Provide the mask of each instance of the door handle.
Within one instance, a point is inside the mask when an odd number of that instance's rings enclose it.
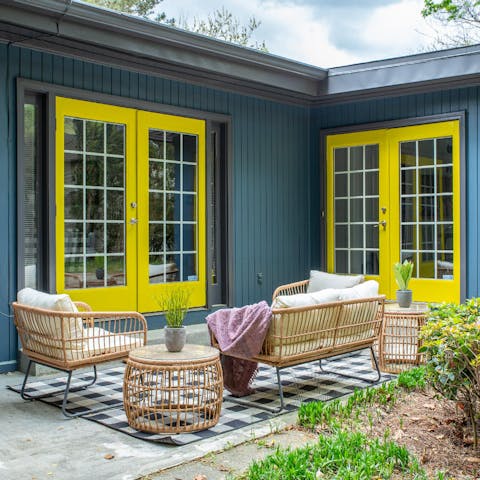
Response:
[[[129,223],[133,225],[138,223],[138,219],[136,218],[131,218],[129,222]]]
[[[383,227],[383,230],[386,230],[387,221],[385,220],[381,220],[383,221],[380,221],[376,224],[372,225],[373,228],[378,228]]]

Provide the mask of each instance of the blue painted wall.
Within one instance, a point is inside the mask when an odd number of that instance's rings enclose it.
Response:
[[[16,291],[16,161],[15,115],[11,113],[8,121],[7,108],[15,112],[15,79],[19,77],[54,84],[151,102],[231,115],[233,147],[233,201],[234,249],[233,253],[234,275],[233,293],[235,305],[239,306],[270,298],[274,288],[280,284],[304,278],[310,266],[310,236],[307,229],[310,216],[310,193],[307,187],[310,176],[310,113],[308,108],[291,106],[213,89],[112,68],[12,46],[0,45],[0,85],[8,84],[8,90],[0,89],[0,218],[2,227],[0,237],[0,250],[9,254],[0,264],[0,313],[1,317],[10,315],[9,303],[14,299]],[[15,358],[17,347],[11,319],[4,318],[0,323],[0,370],[5,368],[1,363]],[[263,273],[263,284],[259,285],[256,278],[257,271]],[[190,321],[202,321],[198,313],[191,316]],[[157,326],[159,321],[152,318],[152,325]]]
[[[0,223],[1,227],[0,242],[0,250],[2,254],[0,262],[0,372],[12,370],[14,365],[17,340],[10,305],[14,289],[14,280],[13,267],[15,263],[16,249],[12,248],[15,238],[15,223],[16,205],[15,201],[16,187],[16,179],[12,159],[15,142],[14,136],[16,120],[13,95],[6,93],[12,91],[13,81],[9,73],[7,58],[7,47],[0,49],[0,93]]]
[[[480,183],[479,156],[479,137],[480,113],[479,109],[480,87],[455,89],[390,98],[381,98],[344,104],[319,107],[312,110],[311,130],[312,134],[312,151],[311,204],[312,212],[311,223],[312,265],[322,265],[322,251],[321,234],[320,201],[325,179],[321,160],[319,131],[323,129],[410,118],[464,111],[466,115],[466,196],[467,200],[466,210],[467,222],[466,227],[467,243],[466,291],[466,297],[480,296],[480,267],[479,263],[480,245],[480,202],[479,187]]]

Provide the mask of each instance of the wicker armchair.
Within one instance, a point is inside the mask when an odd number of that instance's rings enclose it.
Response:
[[[89,306],[81,302],[74,302],[79,312],[48,310],[13,302],[14,319],[21,343],[23,352],[29,360],[21,391],[22,398],[30,400],[41,397],[30,397],[25,391],[32,363],[38,363],[68,373],[62,404],[62,412],[69,417],[78,416],[82,414],[67,412],[68,393],[76,390],[83,389],[94,384],[97,378],[96,365],[102,363],[127,357],[130,350],[143,346],[147,341],[147,325],[144,317],[136,312],[93,312]],[[73,389],[70,386],[73,370],[93,365],[94,376],[91,381]],[[50,396],[60,392],[53,392]]]

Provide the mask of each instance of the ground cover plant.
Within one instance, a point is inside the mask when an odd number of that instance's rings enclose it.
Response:
[[[298,417],[299,427],[318,433],[318,442],[309,446],[293,450],[278,449],[265,459],[253,463],[245,474],[239,478],[247,480],[281,479],[287,480],[318,479],[331,480],[335,479],[358,480],[377,479],[474,480],[480,478],[478,470],[480,460],[470,444],[463,443],[462,418],[458,413],[454,402],[441,398],[427,386],[425,368],[416,368],[402,374],[394,381],[376,387],[357,391],[345,401],[314,402],[300,406]]]

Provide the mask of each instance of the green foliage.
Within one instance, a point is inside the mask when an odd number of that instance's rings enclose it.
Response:
[[[480,403],[480,377],[479,373],[480,359],[480,298],[468,300],[463,304],[445,304],[438,306],[432,306],[427,317],[427,322],[420,332],[423,343],[420,351],[426,353],[427,363],[426,369],[428,382],[445,397],[463,404],[465,413],[470,422],[473,431],[475,447],[477,444],[477,426]]]
[[[103,7],[146,18],[175,27],[215,38],[247,47],[253,48],[262,51],[269,52],[264,41],[259,42],[252,40],[253,33],[260,27],[261,23],[254,16],[250,17],[247,25],[242,25],[238,19],[228,10],[224,7],[215,11],[207,16],[206,20],[195,17],[191,23],[186,17],[178,21],[174,18],[168,18],[165,12],[154,15],[156,7],[164,0],[84,0],[90,3]]]
[[[384,439],[370,438],[364,434],[357,432],[338,431],[331,436],[320,436],[317,444],[307,446],[293,450],[278,450],[263,460],[253,463],[244,477],[250,480],[296,480],[321,478],[325,480],[335,479],[350,480],[360,480],[378,478],[388,479],[395,475],[400,475],[404,479],[428,480],[424,470],[420,468],[418,462],[405,448],[385,438]]]
[[[424,389],[426,386],[426,374],[425,367],[416,367],[406,371],[400,373],[396,381],[398,386],[407,390]]]
[[[447,21],[455,21],[467,18],[477,18],[478,20],[480,5],[480,1],[464,0],[443,0],[439,1],[429,0],[424,0],[424,6],[421,12],[424,18],[434,15],[443,15]]]
[[[84,0],[90,3],[102,7],[123,12],[129,14],[136,15],[147,18],[153,14],[155,7],[159,5],[163,0]]]
[[[412,276],[414,264],[410,260],[406,260],[402,263],[398,262],[394,264],[393,268],[396,281],[398,286],[400,290],[407,290],[409,282]]]
[[[480,42],[480,1],[476,0],[442,0],[438,1],[430,0],[424,0],[424,6],[421,13],[425,19],[433,20],[433,26],[436,33],[435,43],[432,46],[434,51],[440,48],[447,48],[470,45]],[[435,24],[440,27],[435,29]]]
[[[188,310],[190,295],[191,297],[191,291],[184,287],[178,286],[167,289],[169,290],[157,299],[160,306],[161,310],[165,312],[165,318],[168,327],[174,328],[178,328],[182,327],[184,318]]]
[[[251,37],[261,24],[254,16],[250,17],[247,25],[241,25],[238,19],[228,10],[224,6],[220,9],[217,9],[204,20],[194,17],[193,23],[189,24],[185,19],[181,21],[180,28],[240,45],[257,49],[261,51],[267,52],[268,50],[264,42],[251,41]],[[172,26],[176,26],[174,22]]]

